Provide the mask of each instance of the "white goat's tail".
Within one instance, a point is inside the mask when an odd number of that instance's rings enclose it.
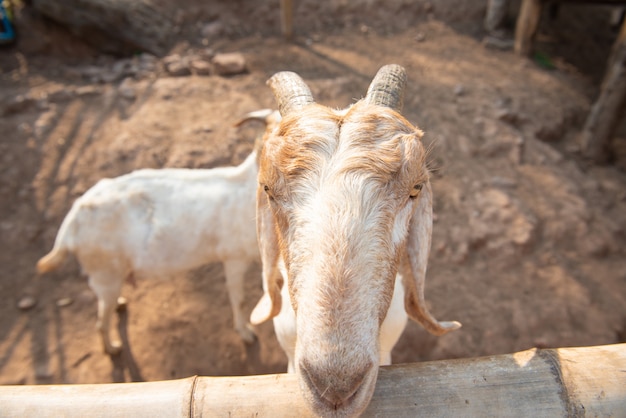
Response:
[[[53,249],[38,261],[36,267],[38,272],[41,274],[55,270],[63,263],[66,258],[68,253],[73,246],[69,244],[74,241],[77,232],[76,229],[76,219],[80,209],[79,205],[75,202],[61,224],[54,243]]]
[[[59,267],[66,257],[68,250],[64,247],[59,247],[55,246],[49,253],[40,259],[37,263],[37,271],[41,274],[49,272],[54,270]]]

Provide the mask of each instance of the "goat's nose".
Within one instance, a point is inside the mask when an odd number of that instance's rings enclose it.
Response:
[[[344,368],[340,367],[330,368],[312,366],[305,361],[300,361],[300,372],[313,395],[333,409],[336,410],[349,404],[353,399],[365,380],[367,375],[373,367],[373,363],[369,363],[355,371],[354,365],[348,365]]]

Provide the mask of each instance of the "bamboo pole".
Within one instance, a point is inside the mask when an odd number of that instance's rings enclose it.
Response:
[[[476,358],[397,365],[381,368],[374,396],[364,416],[406,416],[437,417],[444,416],[487,417],[626,416],[626,344],[602,346],[537,350],[533,349],[512,354]],[[158,382],[92,385],[0,386],[0,416],[17,417],[201,417],[274,417],[311,416],[302,398],[294,375],[278,374],[273,375],[234,377],[191,377],[186,379]]]

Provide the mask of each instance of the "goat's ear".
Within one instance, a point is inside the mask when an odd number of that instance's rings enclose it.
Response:
[[[250,320],[251,324],[256,325],[266,321],[274,317],[280,312],[282,304],[281,295],[282,277],[278,267],[279,252],[278,239],[267,197],[261,186],[257,188],[256,210],[257,220],[257,235],[262,264],[263,295],[251,313]]]
[[[421,190],[415,210],[410,221],[407,242],[400,266],[405,294],[405,309],[409,317],[423,326],[426,330],[435,335],[441,335],[461,327],[460,323],[455,321],[447,322],[439,322],[431,315],[426,306],[424,298],[424,288],[427,265],[431,243],[432,229],[432,194],[430,182],[426,182]]]

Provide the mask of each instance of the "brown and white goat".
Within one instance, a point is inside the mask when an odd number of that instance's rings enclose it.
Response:
[[[351,416],[360,414],[368,405],[374,390],[379,365],[391,363],[390,352],[405,327],[407,314],[433,334],[440,335],[460,327],[459,322],[439,322],[427,311],[423,290],[432,231],[432,199],[425,149],[421,141],[422,133],[400,114],[406,77],[404,69],[396,64],[382,67],[371,84],[366,97],[345,110],[335,110],[316,104],[308,87],[296,73],[279,72],[267,81],[278,102],[282,120],[274,132],[264,141],[260,155],[257,197],[257,232],[263,265],[264,294],[251,315],[251,323],[258,323],[273,318],[277,336],[289,359],[289,369],[297,374],[304,397],[313,411],[322,416]]]

